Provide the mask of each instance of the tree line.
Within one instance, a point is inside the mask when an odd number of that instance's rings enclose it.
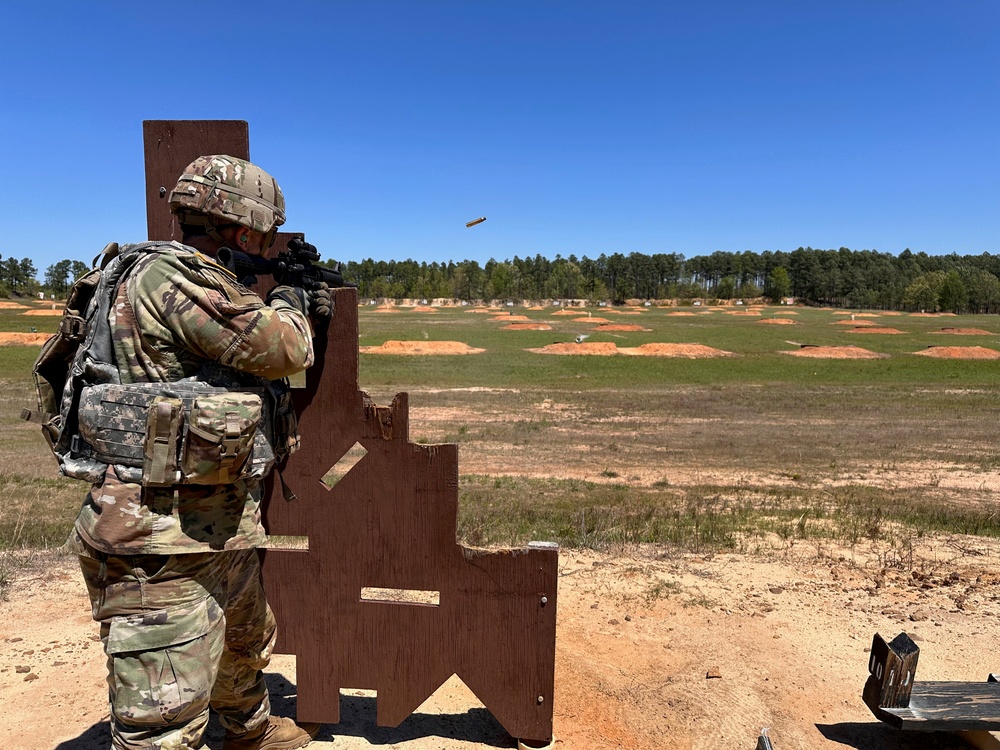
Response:
[[[582,299],[620,303],[630,299],[752,299],[766,297],[774,301],[789,297],[812,304],[854,308],[1000,313],[1000,255],[929,255],[906,250],[897,255],[869,250],[823,250],[806,247],[792,251],[722,252],[688,258],[680,254],[615,253],[594,258],[572,256],[549,259],[539,254],[505,261],[490,260],[481,267],[476,261],[420,263],[416,261],[347,261],[341,265],[346,278],[358,284],[361,297],[412,298],[454,298],[464,300]]]
[[[689,258],[677,253],[644,254],[639,252],[602,254],[595,259],[571,255],[550,260],[540,254],[500,261],[491,259],[482,265],[472,260],[457,262],[377,261],[370,259],[342,263],[343,277],[358,284],[361,298],[496,300],[581,299],[619,303],[632,299],[781,299],[791,297],[807,303],[851,308],[1000,313],[1000,257],[985,253],[978,255],[931,255],[905,250],[898,255],[869,250],[799,248],[793,251],[723,252]],[[42,291],[60,298],[89,266],[79,261],[65,259],[48,267],[40,284],[31,259],[0,258],[0,296],[33,294]]]

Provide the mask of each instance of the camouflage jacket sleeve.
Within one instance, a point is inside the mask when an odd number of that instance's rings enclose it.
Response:
[[[231,273],[200,253],[159,252],[141,260],[126,280],[124,294],[119,296],[114,314],[130,320],[131,325],[116,325],[115,330],[128,337],[130,328],[137,339],[135,346],[148,350],[129,360],[143,371],[136,380],[168,380],[189,374],[197,362],[186,363],[185,358],[207,359],[271,380],[289,376],[311,366],[314,359],[311,328],[306,316],[283,301],[276,301],[273,307],[266,305],[257,294],[240,285]],[[124,342],[119,340],[115,342],[118,349]]]

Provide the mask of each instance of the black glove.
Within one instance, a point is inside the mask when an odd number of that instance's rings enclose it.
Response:
[[[304,314],[308,314],[309,306],[309,298],[307,293],[304,289],[297,287],[285,285],[280,285],[274,287],[269,293],[265,301],[269,306],[273,306],[273,302],[278,299],[284,301]]]
[[[314,319],[323,320],[330,318],[333,312],[333,308],[334,304],[332,294],[328,286],[325,282],[320,282],[316,287],[308,292],[309,298],[309,310],[310,314]]]

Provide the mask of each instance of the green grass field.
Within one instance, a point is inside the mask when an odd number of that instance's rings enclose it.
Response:
[[[1000,319],[988,316],[936,317],[893,315],[873,319],[904,333],[893,335],[851,333],[836,311],[795,307],[794,325],[763,325],[761,318],[781,317],[786,308],[767,307],[760,317],[728,314],[726,309],[685,308],[693,317],[671,316],[678,310],[649,308],[631,316],[596,307],[580,311],[616,324],[640,324],[647,331],[594,333],[595,322],[552,314],[559,309],[503,309],[553,327],[546,331],[503,330],[510,321],[460,308],[385,313],[367,306],[359,309],[359,344],[373,347],[389,340],[456,341],[487,350],[481,354],[458,356],[361,355],[360,386],[385,404],[397,390],[411,392],[411,440],[460,443],[460,538],[470,544],[518,544],[533,538],[603,548],[647,542],[690,549],[760,549],[798,539],[830,539],[848,545],[880,543],[902,562],[907,541],[937,532],[998,536],[995,495],[1000,489],[1000,425],[997,402],[1000,362],[915,356],[929,346],[979,346],[1000,350]],[[20,408],[34,405],[30,371],[38,347],[0,346],[0,425],[0,548],[56,546],[64,540],[85,489],[81,483],[59,477],[36,426],[19,421]],[[696,343],[731,352],[733,356],[710,359],[623,356],[552,356],[526,351],[588,334],[587,343],[613,342],[620,348],[656,343]],[[889,356],[874,360],[805,359],[781,353],[798,349],[788,341],[815,345],[858,346]],[[58,318],[25,316],[0,308],[0,331],[55,331]],[[989,335],[936,334],[944,327],[983,328]]]
[[[638,315],[622,315],[594,307],[580,313],[608,319],[612,324],[641,324],[649,332],[592,333],[586,343],[609,341],[621,348],[651,343],[698,343],[734,353],[733,357],[697,360],[647,357],[550,356],[527,353],[525,349],[572,341],[577,335],[590,333],[597,325],[554,314],[552,309],[538,310],[512,309],[515,313],[552,326],[550,331],[503,331],[504,322],[460,308],[445,308],[433,313],[379,313],[370,308],[360,309],[360,344],[377,346],[387,340],[456,340],[487,351],[483,354],[451,359],[451,366],[434,357],[363,356],[360,382],[378,385],[455,385],[555,387],[574,388],[584,379],[588,388],[657,387],[673,384],[773,383],[843,385],[855,384],[898,385],[962,383],[964,387],[990,387],[998,383],[998,367],[989,361],[944,360],[912,355],[932,345],[955,345],[1000,348],[1000,321],[990,316],[934,317],[895,316],[878,318],[878,323],[904,331],[895,335],[850,333],[850,327],[836,324],[847,316],[827,310],[795,308],[794,325],[761,324],[761,317],[784,317],[782,308],[768,307],[760,317],[730,315],[718,308],[689,317],[670,316],[670,309],[649,309]],[[854,345],[891,356],[880,360],[822,360],[791,357],[779,352],[796,350],[787,340],[823,346]],[[959,336],[934,333],[945,327],[979,328],[994,332],[989,336]]]

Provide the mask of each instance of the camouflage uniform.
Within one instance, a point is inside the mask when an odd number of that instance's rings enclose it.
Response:
[[[270,706],[261,670],[268,662],[275,635],[275,621],[263,595],[256,548],[266,539],[260,519],[261,483],[251,479],[215,486],[183,484],[160,489],[124,482],[110,466],[103,480],[92,487],[79,514],[71,543],[79,554],[95,620],[99,622],[108,662],[113,747],[119,750],[183,750],[200,747],[211,704],[225,728],[239,735],[267,722]],[[268,304],[236,282],[235,276],[195,249],[174,247],[140,258],[121,285],[111,317],[116,359],[122,383],[169,382],[198,374],[206,364],[219,363],[241,377],[280,379],[309,367],[314,362],[309,319],[298,309],[278,297]]]

